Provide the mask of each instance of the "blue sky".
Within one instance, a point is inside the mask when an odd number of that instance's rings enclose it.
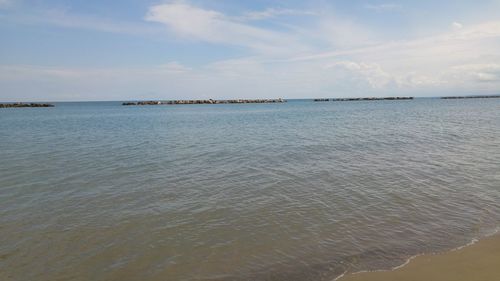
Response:
[[[114,1],[0,0],[0,101],[43,101],[225,98],[289,98],[415,95],[430,96],[464,94],[498,94],[500,90],[500,1],[234,1],[226,0],[160,1],[132,0]]]

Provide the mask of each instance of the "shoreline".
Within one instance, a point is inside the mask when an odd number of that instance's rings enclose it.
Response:
[[[500,246],[500,234],[498,229],[490,235],[479,238],[474,238],[468,243],[443,252],[427,253],[418,254],[408,258],[404,263],[389,269],[372,270],[353,272],[347,271],[332,280],[335,281],[413,281],[417,280],[440,281],[490,281],[500,275]]]

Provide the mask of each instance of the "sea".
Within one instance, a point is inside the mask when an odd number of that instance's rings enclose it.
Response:
[[[461,99],[417,98],[413,100],[389,101],[315,102],[311,100],[290,100],[286,103],[254,104],[121,106],[121,102],[56,103],[54,108],[0,108],[0,279],[6,281],[110,280],[123,281],[260,281],[314,281],[333,280],[346,272],[387,269],[400,265],[413,255],[447,251],[494,233],[500,227],[500,99]]]

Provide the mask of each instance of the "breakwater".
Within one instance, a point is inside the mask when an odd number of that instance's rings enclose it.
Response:
[[[330,99],[326,98],[318,99],[314,99],[315,102],[336,101],[371,101],[390,100],[411,100],[415,98],[413,97],[366,97],[364,98],[332,98]]]
[[[17,108],[34,107],[54,107],[54,105],[53,104],[41,103],[2,103],[4,104],[0,104],[0,108]]]
[[[441,99],[470,99],[487,98],[500,98],[500,95],[482,95],[478,96],[455,96],[441,97]]]
[[[205,100],[182,100],[160,101],[149,101],[129,102],[125,102],[121,104],[125,106],[140,105],[167,105],[190,104],[234,104],[257,103],[282,103],[287,101],[279,97],[279,99],[244,99],[222,100],[215,100],[211,99]]]

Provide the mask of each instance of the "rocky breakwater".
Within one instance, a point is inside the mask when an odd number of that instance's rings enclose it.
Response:
[[[280,98],[278,99],[245,99],[223,100],[215,100],[211,99],[205,100],[182,100],[160,101],[152,101],[130,102],[125,102],[121,104],[125,106],[138,105],[170,105],[193,104],[234,104],[257,103],[282,103],[287,101]]]
[[[142,101],[140,102],[125,102],[121,104],[125,106],[136,105],[159,105],[164,104],[160,101]]]
[[[390,100],[412,100],[415,98],[411,97],[367,97],[365,98],[335,98],[330,100],[333,101],[371,101]]]
[[[477,96],[453,96],[441,97],[441,99],[471,99],[488,98],[500,98],[500,95],[481,95]]]
[[[18,108],[37,107],[54,107],[54,105],[53,104],[41,103],[0,103],[0,108]]]

